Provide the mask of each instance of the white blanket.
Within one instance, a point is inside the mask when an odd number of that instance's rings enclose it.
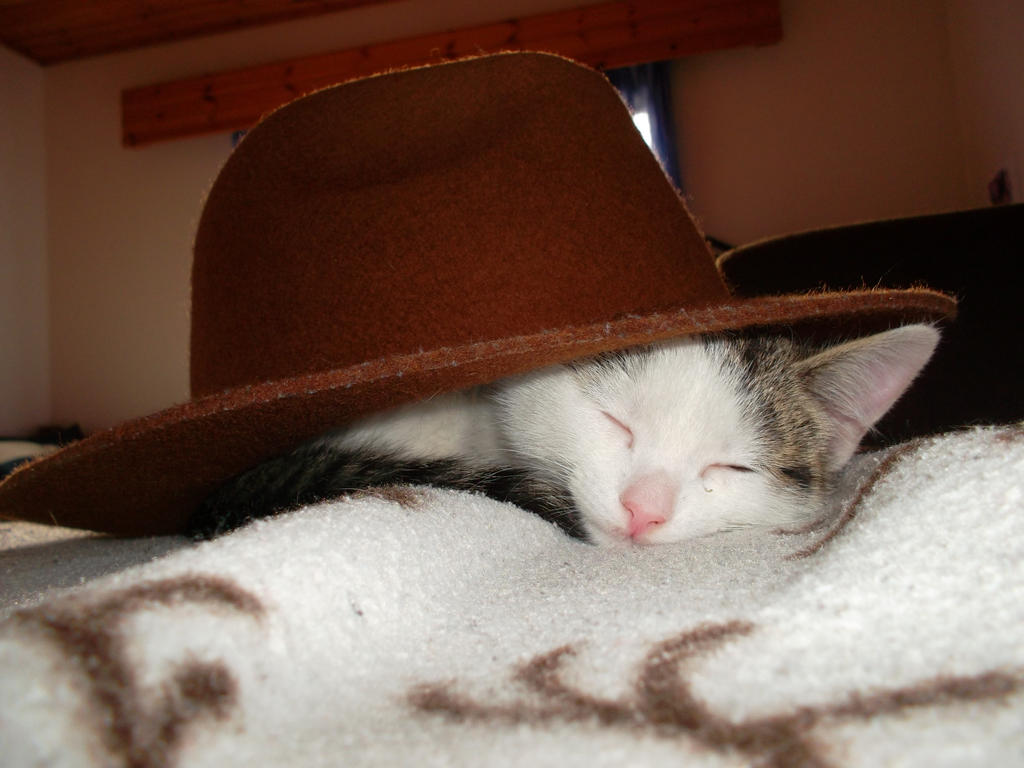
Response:
[[[471,495],[427,489],[397,489],[311,507],[197,546],[175,537],[125,541],[79,536],[26,524],[1,524],[0,763],[4,766],[303,766],[420,765],[957,766],[1024,766],[1024,427],[971,430],[856,458],[825,524],[812,532],[726,534],[670,547],[599,549],[572,540],[518,508]]]

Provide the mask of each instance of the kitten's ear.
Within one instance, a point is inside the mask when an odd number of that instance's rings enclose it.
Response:
[[[823,403],[834,424],[830,444],[831,469],[838,469],[851,457],[866,432],[881,418],[907,389],[934,352],[939,340],[939,332],[929,325],[909,325],[835,346],[804,360],[799,364],[814,396]]]

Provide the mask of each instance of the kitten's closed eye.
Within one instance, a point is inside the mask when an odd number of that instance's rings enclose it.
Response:
[[[601,413],[625,435],[627,439],[627,447],[632,448],[634,440],[634,435],[631,429],[623,422],[606,411],[601,411]]]
[[[712,469],[724,469],[739,472],[756,472],[753,468],[741,464],[725,463],[715,463],[710,465],[709,465],[702,471],[702,475]]]
[[[704,467],[700,474],[701,481],[705,491],[710,493],[720,486],[723,481],[728,482],[728,476],[735,474],[747,474],[754,473],[755,470],[745,465],[728,463],[714,463]]]

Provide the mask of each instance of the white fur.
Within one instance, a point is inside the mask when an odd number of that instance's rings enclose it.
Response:
[[[581,389],[572,371],[564,367],[545,370],[509,383],[499,394],[499,412],[508,446],[518,461],[541,466],[564,481],[578,504],[588,536],[598,544],[624,543],[628,518],[619,497],[638,478],[657,473],[669,475],[679,487],[674,507],[666,521],[637,541],[641,543],[664,543],[700,536],[740,525],[788,522],[801,515],[791,507],[793,499],[760,473],[731,470],[729,466],[756,464],[757,435],[742,413],[737,393],[740,383],[724,372],[718,361],[699,340],[686,339],[659,346],[650,356],[638,357],[628,371],[612,367],[600,368],[589,394]],[[606,412],[633,431],[633,444],[619,427],[601,412]]]
[[[389,450],[402,455],[428,459],[455,456],[481,460],[494,464],[499,454],[498,441],[492,403],[475,390],[442,395],[369,418],[327,438],[343,449],[355,450],[370,447]]]

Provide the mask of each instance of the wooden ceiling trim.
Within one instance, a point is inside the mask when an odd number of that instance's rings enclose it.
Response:
[[[192,37],[346,10],[359,6],[389,2],[394,0],[88,0],[18,0],[0,2],[0,42],[41,64],[49,64]]]
[[[683,56],[733,46],[771,44],[781,39],[779,0],[631,0],[596,4],[569,10],[288,60],[243,69],[125,90],[122,94],[122,124],[124,145],[137,146],[159,141],[250,127],[264,114],[301,95],[346,80],[396,68],[435,63],[481,53],[514,50],[539,50],[562,54],[602,69]]]

